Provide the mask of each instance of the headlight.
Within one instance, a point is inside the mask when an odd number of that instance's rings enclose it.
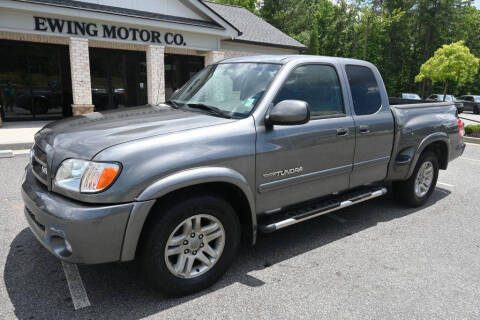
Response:
[[[54,184],[59,187],[67,190],[85,193],[93,193],[101,191],[111,185],[120,172],[120,165],[113,163],[105,163],[95,162],[77,159],[69,159],[62,162],[62,163],[56,174]]]

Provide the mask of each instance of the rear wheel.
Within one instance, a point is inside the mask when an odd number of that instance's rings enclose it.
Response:
[[[412,207],[417,207],[423,205],[428,199],[434,191],[438,177],[439,167],[437,155],[432,152],[428,151],[421,154],[412,175],[408,180],[394,182],[393,187],[395,197],[401,202]]]
[[[223,275],[232,261],[238,248],[240,237],[240,224],[237,216],[230,204],[221,198],[206,195],[191,198],[173,205],[164,211],[158,214],[160,218],[151,220],[151,225],[146,235],[145,240],[142,261],[146,276],[152,284],[160,290],[171,295],[183,295],[193,293],[209,287]]]

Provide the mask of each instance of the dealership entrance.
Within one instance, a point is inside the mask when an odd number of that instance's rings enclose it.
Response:
[[[68,46],[15,41],[0,40],[0,105],[2,105],[2,117],[5,121],[28,120],[53,120],[72,115],[72,92]],[[103,111],[147,104],[147,76],[146,55],[145,51],[121,50],[89,47],[89,55],[92,102],[95,107],[95,111]],[[165,92],[165,99],[170,98],[174,91],[182,86],[196,73],[204,67],[205,62],[203,56],[199,56],[176,54],[165,54],[164,62]]]
[[[146,104],[155,105],[163,103],[205,66],[211,65],[224,59],[252,55],[279,54],[296,54],[307,49],[304,45],[286,35],[244,8],[202,0],[122,1],[100,0],[91,1],[15,0],[0,0],[0,126],[3,121],[28,120],[53,120],[65,117],[125,108]]]
[[[89,48],[90,66],[92,93],[92,100],[95,107],[95,111],[101,111],[147,104],[147,86],[146,63],[145,52],[136,51],[118,50],[95,48]]]

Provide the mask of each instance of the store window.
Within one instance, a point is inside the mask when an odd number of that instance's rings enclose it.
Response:
[[[0,101],[2,117],[5,121],[18,120],[52,120],[71,115],[71,108],[72,100],[69,55],[67,46],[14,41],[0,40]]]
[[[165,96],[167,101],[175,91],[180,88],[198,72],[204,68],[204,57],[198,56],[179,55],[171,54],[165,54]]]

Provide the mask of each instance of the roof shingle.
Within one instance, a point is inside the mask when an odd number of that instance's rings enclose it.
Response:
[[[243,34],[233,41],[254,43],[278,46],[283,47],[290,47],[302,50],[306,50],[306,46],[292,38],[254,14],[242,7],[222,4],[203,0],[202,2],[208,7],[231,24]]]

